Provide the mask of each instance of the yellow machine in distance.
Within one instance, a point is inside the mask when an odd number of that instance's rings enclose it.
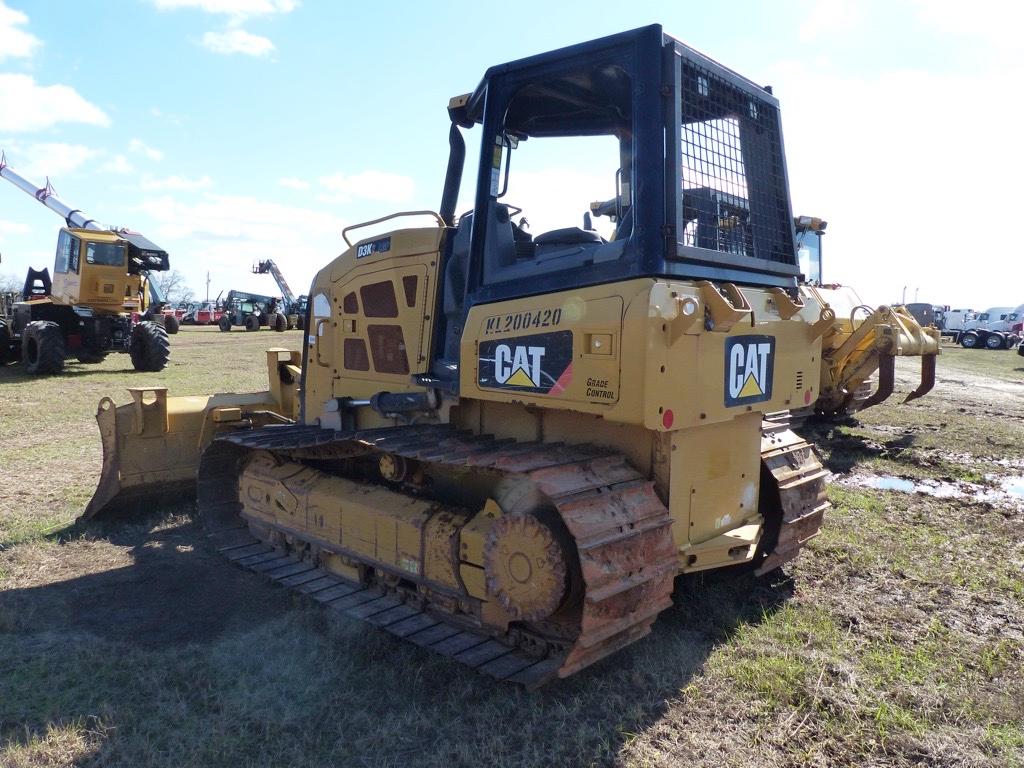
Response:
[[[933,327],[923,327],[905,307],[884,305],[876,308],[864,304],[854,290],[848,286],[824,284],[822,280],[822,239],[827,223],[816,217],[800,216],[795,219],[798,255],[804,277],[800,290],[803,297],[827,309],[834,317],[823,337],[820,380],[816,402],[794,413],[798,419],[812,411],[825,416],[845,416],[883,402],[893,393],[895,380],[895,358],[899,356],[922,357],[920,383],[903,401],[908,402],[921,397],[932,389],[935,383],[936,357],[940,351],[940,331]],[[878,372],[877,388],[873,383]]]
[[[824,337],[835,330],[835,313],[801,290],[777,101],[769,92],[651,26],[491,68],[475,91],[450,101],[449,162],[440,209],[432,224],[356,238],[361,229],[423,212],[400,213],[345,230],[346,251],[319,270],[310,289],[302,357],[269,357],[270,396],[220,396],[217,402],[139,394],[128,406],[101,405],[105,474],[87,516],[186,478],[200,450],[197,500],[213,544],[232,560],[326,604],[502,680],[533,686],[574,673],[642,638],[670,602],[677,575],[718,570],[767,572],[793,559],[818,531],[827,508],[824,470],[811,444],[790,430],[782,414],[816,403]],[[528,200],[507,200],[531,162],[533,147],[603,150],[614,200],[590,209],[594,189],[580,200],[583,228]],[[482,132],[473,211],[456,218],[455,207],[466,158],[462,130]],[[615,215],[610,239],[593,230],[591,214]],[[519,214],[550,223],[534,235]],[[150,457],[126,466],[118,452]]]
[[[169,269],[168,254],[135,231],[105,229],[59,200],[49,185],[38,189],[11,169],[0,154],[0,175],[66,220],[59,233],[52,280],[48,270],[29,270],[21,297],[0,320],[0,365],[20,358],[26,370],[32,374],[59,373],[70,355],[85,363],[100,363],[110,351],[129,352],[136,371],[159,371],[165,367],[169,353],[167,333],[159,322],[133,320],[133,315],[159,309],[162,302],[155,285],[149,281],[149,272]]]

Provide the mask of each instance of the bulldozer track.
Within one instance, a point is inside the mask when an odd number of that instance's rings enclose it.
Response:
[[[668,510],[654,492],[653,484],[633,469],[621,455],[592,446],[517,442],[458,432],[450,426],[401,427],[341,433],[314,427],[294,425],[260,429],[220,438],[206,454],[200,467],[198,490],[200,512],[216,545],[232,561],[343,612],[500,679],[535,687],[553,678],[567,676],[648,634],[658,614],[670,606],[677,561]],[[237,469],[250,450],[266,450],[293,457],[335,452],[385,453],[452,470],[484,470],[527,480],[558,513],[574,540],[583,590],[578,614],[541,643],[546,652],[538,656],[536,634],[518,632],[496,635],[482,626],[466,626],[465,617],[448,615],[428,602],[418,601],[380,583],[360,584],[346,580],[253,535],[242,517],[237,495]],[[320,540],[305,542],[323,546]]]
[[[274,426],[220,437],[204,455],[198,478],[199,509],[212,542],[229,560],[349,616],[360,619],[495,678],[535,688],[557,677],[566,677],[647,635],[660,612],[669,607],[678,565],[669,512],[648,481],[619,454],[595,446],[516,441],[457,431],[447,424],[340,432],[307,425]],[[329,572],[295,549],[259,539],[242,516],[238,495],[238,468],[253,450],[269,451],[293,460],[387,453],[448,470],[481,470],[524,479],[557,511],[574,540],[583,592],[570,627],[563,625],[538,643],[537,633],[514,631],[502,634],[468,623],[465,616],[447,613],[431,602],[378,582],[358,583]],[[783,517],[776,544],[757,572],[766,572],[793,558],[817,531],[827,504],[824,500],[824,472],[809,445],[784,427],[766,423],[761,451],[778,486]],[[302,543],[324,545],[318,538]]]

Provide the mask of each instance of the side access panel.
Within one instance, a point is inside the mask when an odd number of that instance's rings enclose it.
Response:
[[[460,389],[463,395],[486,401],[529,403],[559,408],[571,402],[573,409],[601,413],[618,404],[621,396],[621,368],[625,298],[615,287],[597,286],[579,290],[473,307],[469,314],[461,347]]]
[[[399,230],[357,243],[317,276],[311,299],[311,326],[307,331],[308,354],[307,389],[318,402],[333,397],[364,398],[382,390],[398,392],[411,390],[410,376],[428,371],[440,246],[443,235],[442,229]]]

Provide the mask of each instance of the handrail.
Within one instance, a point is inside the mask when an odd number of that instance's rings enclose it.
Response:
[[[417,211],[404,211],[390,214],[381,218],[352,225],[343,229],[342,234],[344,241],[348,247],[352,247],[353,243],[348,240],[347,233],[353,230],[377,224],[395,218],[406,216],[421,216],[419,215],[433,216],[441,229],[446,226],[444,221],[441,216],[437,212],[429,210],[419,210]]]

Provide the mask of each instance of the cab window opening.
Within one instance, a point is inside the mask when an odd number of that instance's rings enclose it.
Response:
[[[624,242],[631,233],[634,204],[632,193],[632,80],[623,67],[603,62],[520,85],[507,102],[503,122],[495,134],[489,193],[491,199],[484,254],[484,283],[496,283],[618,259],[625,253]]]

